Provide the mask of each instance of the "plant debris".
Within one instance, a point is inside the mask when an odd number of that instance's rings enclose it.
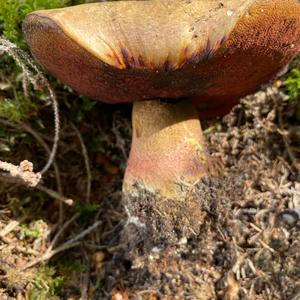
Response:
[[[30,161],[25,160],[21,162],[19,166],[16,166],[12,164],[5,162],[0,161],[0,169],[9,173],[12,177],[16,177],[22,179],[29,187],[33,187],[37,186],[41,178],[41,174],[39,173],[34,173],[33,170],[33,165]]]

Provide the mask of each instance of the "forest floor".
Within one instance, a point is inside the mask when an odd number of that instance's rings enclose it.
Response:
[[[49,94],[34,89],[32,85],[26,90],[26,70],[15,65],[16,58],[21,52],[1,38],[0,47],[0,300],[37,300],[206,300],[211,299],[240,300],[300,300],[300,71],[299,58],[292,63],[287,74],[273,86],[245,98],[223,119],[202,123],[209,152],[219,169],[218,175],[204,178],[191,187],[191,194],[198,202],[204,217],[195,235],[183,236],[174,244],[149,246],[148,237],[129,224],[122,199],[122,181],[131,142],[131,105],[104,105],[78,95],[51,76],[47,76],[57,97],[60,109],[60,137],[54,162],[36,187],[30,187],[1,169],[11,166],[1,162],[18,165],[25,160],[33,163],[35,172],[42,170],[47,163],[54,140],[53,113]],[[91,2],[90,0],[24,0],[20,1],[0,1],[0,35],[11,41],[29,53],[22,35],[21,26],[26,14],[34,10],[52,8]],[[26,67],[35,72],[35,63],[25,54]],[[10,51],[15,60],[4,53]],[[35,87],[42,83],[38,80]],[[23,166],[31,167],[27,162]]]
[[[111,106],[98,103],[81,115],[82,103],[78,111],[75,102],[71,118],[67,100],[61,109],[61,136],[54,166],[43,176],[42,183],[35,188],[28,188],[12,177],[0,175],[0,299],[111,299],[115,300],[138,299],[228,299],[300,299],[300,130],[299,122],[296,117],[297,102],[288,100],[285,94],[274,87],[269,87],[264,90],[245,98],[221,121],[203,123],[209,151],[222,167],[219,176],[205,178],[192,188],[200,197],[204,190],[209,197],[204,208],[206,215],[199,234],[180,240],[175,246],[148,254],[136,256],[124,237],[124,229],[128,227],[126,214],[121,199],[122,178],[130,146],[131,127],[130,122],[130,105]],[[25,159],[34,163],[37,170],[46,161],[53,132],[33,122],[11,122],[0,119],[1,159],[16,164]],[[47,107],[43,115],[43,122],[51,126],[51,113]],[[81,120],[75,126],[74,120]]]

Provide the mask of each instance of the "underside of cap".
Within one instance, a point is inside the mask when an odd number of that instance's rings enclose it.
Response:
[[[157,98],[173,98],[192,97],[202,111],[212,111],[232,106],[240,97],[252,92],[282,69],[300,49],[300,5],[298,0],[230,0],[225,2],[201,0],[155,0],[151,1],[124,1],[88,4],[67,8],[35,12],[28,15],[23,25],[24,34],[34,56],[43,65],[54,75],[80,93],[101,101],[110,103],[127,102]]]
[[[225,5],[215,0],[186,1],[180,0],[152,0],[150,1],[123,1],[87,4],[59,9],[40,11],[33,14],[50,19],[74,41],[100,61],[119,69],[142,69],[155,70],[162,69],[177,70],[189,60],[200,60],[205,56],[217,49],[224,42],[239,18],[254,0],[229,0]]]

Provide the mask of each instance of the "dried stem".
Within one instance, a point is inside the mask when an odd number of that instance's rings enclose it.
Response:
[[[56,243],[59,238],[66,229],[80,216],[80,213],[76,213],[74,216],[64,223],[62,227],[60,229],[56,234],[52,240],[46,252],[51,252]]]
[[[55,191],[48,188],[40,184],[38,184],[38,185],[33,188],[35,188],[47,194],[54,199],[60,201],[65,204],[69,206],[72,206],[73,204],[73,200],[69,198],[65,197],[61,195]],[[0,173],[0,175],[1,181],[5,181],[5,182],[17,184],[22,185],[28,185],[22,180],[20,180],[16,177],[11,176],[6,174],[5,175]]]
[[[63,244],[55,249],[49,251],[47,250],[42,256],[35,260],[29,263],[20,270],[23,271],[36,265],[42,262],[50,259],[55,255],[59,253],[67,250],[74,247],[78,246],[80,243],[79,241],[96,229],[98,226],[102,224],[102,221],[97,221],[91,226],[77,235],[73,238]]]
[[[33,170],[33,165],[30,161],[25,160],[21,162],[19,166],[14,165],[6,162],[0,161],[0,169],[4,171],[9,172],[12,177],[20,178],[20,179],[24,181],[25,184],[31,187],[33,187],[37,186],[41,178],[41,173],[34,173]]]
[[[25,95],[28,95],[28,82],[30,82],[36,90],[46,91],[48,93],[51,100],[54,112],[54,125],[55,129],[54,140],[52,148],[47,162],[43,168],[39,173],[43,174],[49,169],[53,162],[55,157],[58,145],[60,129],[59,112],[56,96],[48,81],[47,80],[35,63],[25,52],[18,48],[14,44],[7,40],[0,38],[0,50],[5,52],[14,59],[18,66],[22,69],[25,79],[23,82],[24,91]]]
[[[71,122],[71,125],[75,132],[77,136],[81,146],[82,150],[82,156],[83,154],[86,169],[87,177],[87,186],[86,197],[86,201],[88,202],[90,201],[91,187],[92,178],[91,174],[89,158],[86,146],[85,145],[84,141],[80,132],[75,125]]]
[[[55,199],[69,206],[72,206],[74,202],[73,199],[69,198],[66,197],[60,194],[55,191],[48,188],[42,185],[38,185],[36,188],[44,192],[54,199]]]
[[[34,130],[31,126],[27,124],[22,122],[18,122],[14,123],[9,121],[0,119],[0,123],[4,124],[3,125],[11,127],[15,129],[20,129],[24,130],[33,136],[36,140],[44,149],[50,157],[51,151],[49,147],[38,132]],[[56,181],[58,193],[59,195],[63,195],[63,191],[61,182],[61,178],[59,168],[54,158],[53,163],[53,165]],[[62,203],[65,201],[59,201],[59,220],[61,225],[63,222],[63,208]],[[45,192],[49,194],[49,190]],[[61,196],[62,200],[65,197]],[[57,199],[57,195],[56,197],[52,197]]]

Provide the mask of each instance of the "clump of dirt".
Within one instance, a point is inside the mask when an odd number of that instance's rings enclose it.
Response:
[[[200,189],[192,189],[187,194],[183,193],[184,197],[177,199],[166,199],[157,194],[152,193],[136,185],[137,195],[128,195],[123,196],[123,200],[128,216],[127,226],[125,228],[125,237],[132,248],[137,247],[139,252],[143,252],[145,256],[154,248],[162,248],[179,243],[181,239],[187,238],[193,235],[198,235],[200,231],[201,226],[204,221],[206,214],[204,208],[207,204],[206,202],[210,200],[210,195],[205,191],[201,191],[201,196],[199,195]]]
[[[242,180],[238,174],[235,176],[235,180],[230,179],[222,174],[218,176],[212,176],[208,175],[203,178],[182,195],[185,195],[179,199],[164,199],[158,194],[154,194],[144,190],[137,186],[138,196],[123,197],[123,201],[128,215],[128,220],[123,232],[124,241],[127,242],[133,258],[138,261],[138,265],[144,264],[149,258],[153,256],[153,251],[157,253],[166,251],[171,255],[172,250],[175,255],[184,243],[185,245],[188,239],[194,238],[203,234],[203,229],[206,230],[204,223],[207,223],[209,218],[219,219],[219,212],[228,214],[231,209],[231,201],[241,195],[243,191],[241,184]],[[234,190],[234,194],[229,194]]]

